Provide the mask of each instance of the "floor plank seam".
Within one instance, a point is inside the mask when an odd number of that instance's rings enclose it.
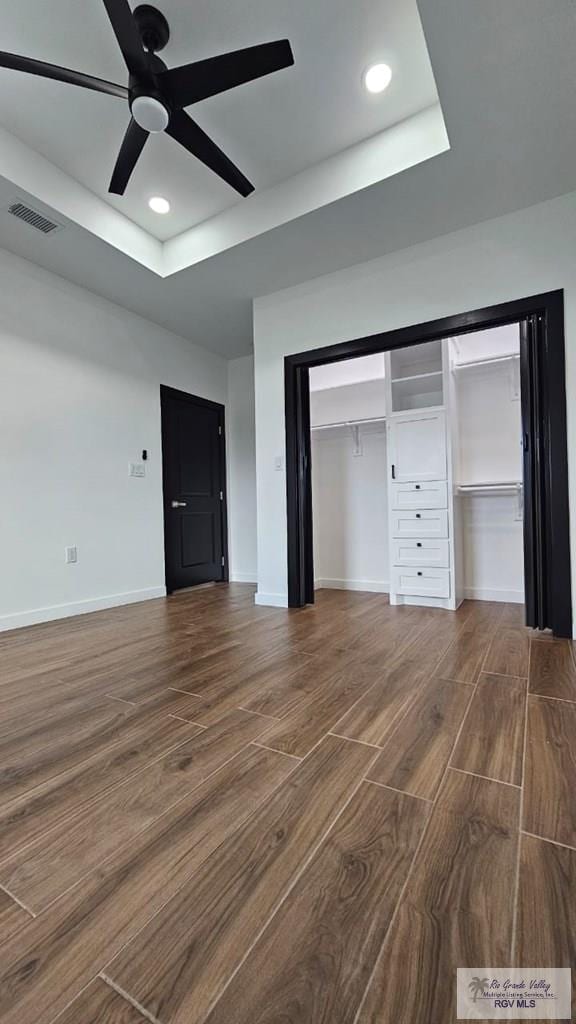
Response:
[[[513,673],[501,673],[490,671],[481,670],[480,674],[495,676],[502,678],[509,678],[514,680],[527,681],[528,677],[527,675],[521,675]]]
[[[463,774],[495,783],[501,785],[503,785],[520,790],[521,786],[518,784],[495,778],[496,777],[487,776],[477,772],[473,772],[469,770],[462,769],[450,764],[450,770]]]
[[[170,686],[165,689],[175,692],[180,693],[187,696],[191,696],[196,697],[201,699],[202,695],[197,693],[181,689],[173,686]]]
[[[402,790],[384,783],[380,783],[365,776],[363,781],[368,784],[377,786],[403,796],[407,796],[411,798],[420,800],[431,805],[433,804],[433,800],[407,791]]]
[[[528,697],[536,697],[541,700],[548,700],[562,702],[560,703],[576,704],[576,700],[570,700],[572,699],[558,697],[546,694],[542,694],[532,691],[529,688],[528,693]]]
[[[252,741],[252,745],[256,746],[260,748],[283,756],[288,757],[301,763],[304,759],[296,755],[282,751],[272,747],[266,745],[258,741]]]
[[[209,727],[201,724],[191,719],[184,718],[183,716],[173,713],[167,713],[167,717],[184,723],[189,725],[193,725],[198,728],[204,731]]]
[[[46,1021],[46,1024],[58,1024],[58,1022],[76,1001],[80,999],[87,991],[94,982],[100,977],[96,974],[85,983],[62,1008],[58,1010],[56,1014]]]
[[[123,999],[141,1014],[143,1018],[150,1022],[150,1024],[162,1024],[162,1022],[134,999],[130,994],[125,991],[102,971],[97,975],[102,981],[112,989]]]
[[[33,919],[36,919],[38,915],[30,908],[5,885],[0,882],[0,891],[2,891],[15,903]]]
[[[107,693],[103,695],[112,700],[126,704],[132,707],[137,707],[136,703],[114,695]]]
[[[466,681],[459,679],[454,678],[444,674],[437,675],[435,671],[433,678],[438,678],[444,681],[453,683],[473,688],[476,686],[476,682]]]
[[[383,739],[382,745],[373,744],[343,736],[331,730],[331,734],[345,740],[362,743],[367,746],[372,746],[376,749],[382,751],[392,738],[411,708],[417,696],[424,686],[424,681],[422,677],[417,685],[416,692],[407,695],[405,700],[392,719],[390,726]],[[373,684],[369,686],[347,710],[334,723],[333,730],[349,715],[360,702],[366,698],[374,688],[380,685],[381,680],[377,679]],[[390,664],[389,671],[401,664],[401,657],[399,654]]]
[[[274,918],[277,915],[311,862],[339,821],[365,780],[361,776],[340,809],[325,831],[311,848],[293,877],[282,896],[260,929],[220,991],[209,1005],[203,1021],[207,1021],[218,1003],[240,970]],[[376,752],[370,763],[369,768],[373,767],[378,755]]]
[[[576,846],[572,846],[554,839],[531,832],[524,829],[520,829],[520,834],[566,849],[576,852]]]
[[[346,736],[331,730],[329,730],[326,735],[330,735],[345,741],[348,742],[353,742],[382,752],[383,747],[376,744]]]

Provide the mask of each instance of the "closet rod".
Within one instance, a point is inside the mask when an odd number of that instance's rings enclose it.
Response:
[[[329,424],[311,425],[311,431],[331,429],[344,426],[348,426],[350,427],[365,424],[386,422],[386,417],[376,417],[372,418],[353,420],[339,421]]]
[[[506,492],[513,493],[519,490],[523,487],[522,481],[515,481],[505,482],[502,481],[498,482],[490,482],[462,485],[456,485],[456,492],[462,494],[480,492]]]

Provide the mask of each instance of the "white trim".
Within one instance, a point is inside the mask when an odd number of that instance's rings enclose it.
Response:
[[[436,103],[426,109],[301,171],[290,178],[259,192],[188,229],[164,243],[162,276],[166,277],[300,217],[401,173],[451,149],[440,103]]]
[[[494,589],[469,587],[464,587],[463,592],[464,599],[472,600],[513,603],[523,604],[525,600],[525,595],[523,590],[516,590]]]
[[[256,571],[246,573],[242,572],[238,572],[232,571],[230,574],[230,582],[236,582],[253,584],[257,584],[258,580]]]
[[[340,579],[320,578],[315,581],[315,589],[331,589],[357,591],[380,593],[389,593],[389,582],[376,580]]]
[[[87,599],[72,603],[51,606],[0,616],[0,632],[101,610],[128,604],[165,597],[167,592],[165,586],[159,586],[140,590],[104,596],[99,598]]]
[[[288,598],[287,594],[269,594],[258,591],[255,595],[254,601],[256,605],[277,607],[286,608],[288,607]]]

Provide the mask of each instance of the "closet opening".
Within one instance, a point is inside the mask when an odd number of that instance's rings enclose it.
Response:
[[[572,636],[562,292],[558,292],[285,358],[286,396],[289,606],[313,603],[315,588],[355,589],[388,593],[391,604],[421,605],[454,610],[466,599],[524,603],[526,624],[562,636]]]

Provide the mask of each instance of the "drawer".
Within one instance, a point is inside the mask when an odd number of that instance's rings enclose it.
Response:
[[[449,568],[450,563],[449,552],[449,544],[447,540],[426,538],[415,539],[409,538],[404,540],[398,539],[392,540],[392,555],[393,564],[400,566],[438,567]]]
[[[392,481],[392,507],[399,510],[406,509],[447,509],[447,481],[427,481],[407,483]]]
[[[448,514],[446,510],[425,510],[419,511],[407,510],[405,511],[392,511],[391,516],[391,533],[394,538],[412,537],[417,539],[426,538],[441,538],[446,539],[448,535]]]
[[[393,586],[397,594],[408,596],[447,598],[450,596],[450,575],[448,569],[425,567],[420,568],[414,567],[396,567],[392,568]]]

